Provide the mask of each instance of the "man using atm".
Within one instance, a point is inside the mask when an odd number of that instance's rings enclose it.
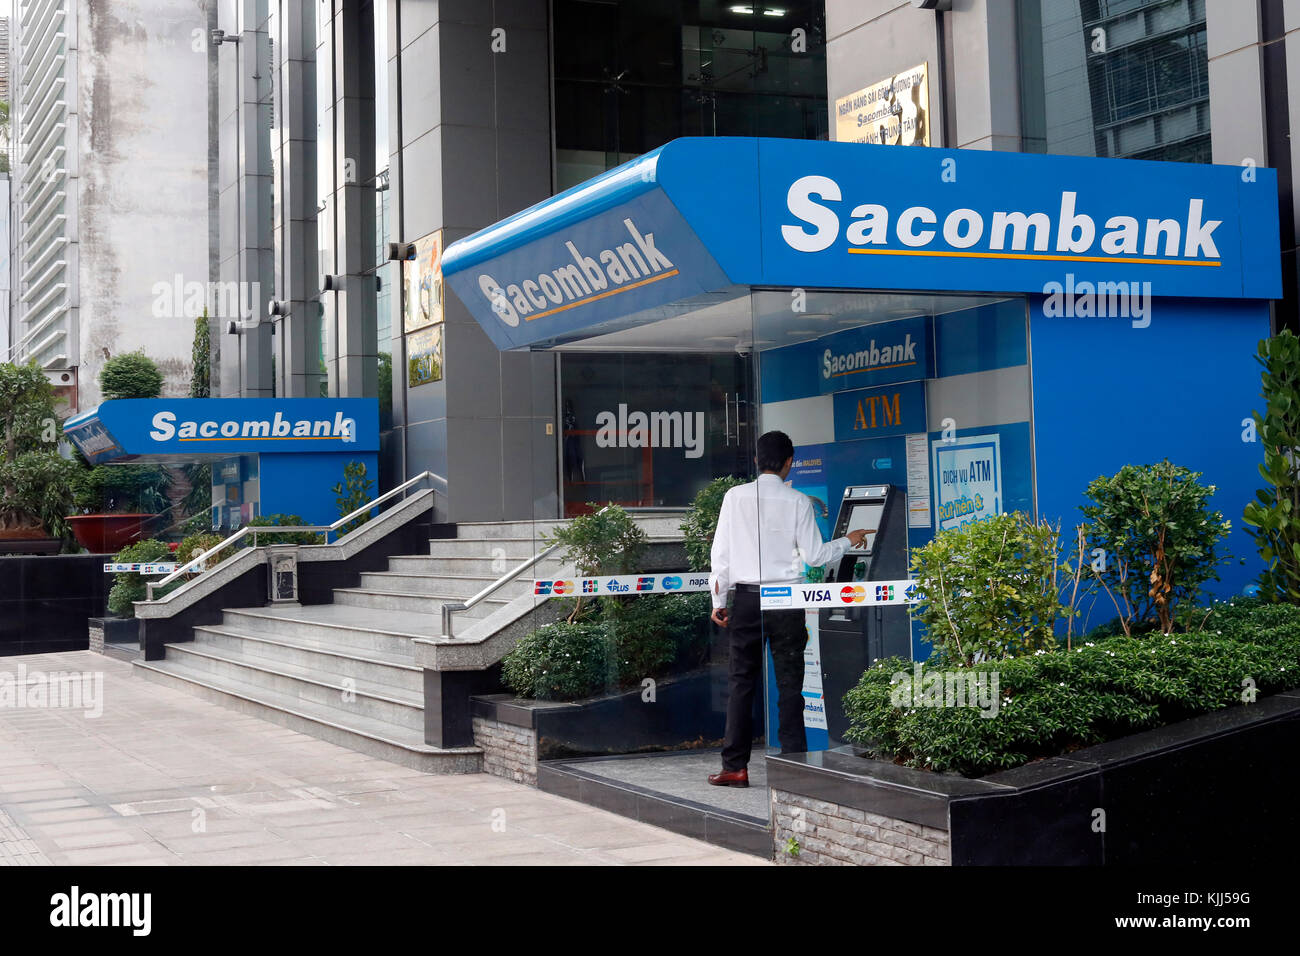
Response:
[[[841,559],[850,548],[860,548],[873,529],[858,529],[825,543],[815,521],[810,498],[784,484],[793,464],[793,443],[785,433],[773,430],[758,438],[756,463],[761,475],[753,482],[731,488],[723,499],[711,553],[712,621],[729,630],[729,693],[721,772],[708,776],[710,785],[748,787],[747,769],[753,742],[753,695],[761,670],[764,634],[770,643],[778,692],[779,738],[783,753],[806,752],[802,690],[804,671],[803,651],[807,640],[803,609],[760,611],[760,587],[767,585],[796,585],[802,581],[804,565],[819,566]],[[727,608],[728,592],[735,588],[731,612]]]

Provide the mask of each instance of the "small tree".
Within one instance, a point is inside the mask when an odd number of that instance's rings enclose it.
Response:
[[[1094,504],[1080,506],[1088,524],[1086,535],[1091,546],[1104,549],[1104,570],[1097,573],[1097,579],[1113,600],[1127,635],[1133,623],[1158,625],[1163,633],[1171,633],[1178,606],[1192,607],[1207,582],[1218,579],[1216,545],[1230,531],[1230,523],[1208,505],[1216,487],[1199,484],[1201,474],[1165,461],[1150,466],[1125,465],[1113,476],[1096,478],[1085,491]]]
[[[109,400],[126,399],[152,399],[160,396],[163,383],[163,376],[156,364],[141,351],[118,354],[109,359],[100,371],[99,382],[104,398]]]
[[[201,316],[194,318],[195,330],[192,348],[192,375],[189,396],[193,398],[210,398],[210,333],[208,313],[206,307]]]
[[[1264,461],[1259,470],[1268,487],[1257,491],[1256,500],[1246,505],[1243,520],[1249,526],[1265,565],[1259,579],[1261,594],[1266,600],[1300,602],[1300,463],[1295,452],[1300,443],[1300,340],[1288,329],[1276,336],[1260,342],[1257,359],[1263,367],[1261,379],[1265,413],[1252,412],[1257,439],[1262,444]]]
[[[360,508],[371,500],[374,482],[367,477],[367,468],[363,462],[353,461],[344,465],[344,481],[333,486],[332,490],[335,495],[340,518],[344,517]],[[340,532],[345,535],[370,520],[370,512],[365,512],[341,527]]]
[[[542,536],[543,543],[562,545],[565,559],[574,565],[577,574],[587,576],[627,574],[637,571],[646,548],[646,535],[627,511],[616,505],[610,504],[589,514],[578,517]],[[582,615],[586,603],[580,594],[568,619],[575,623]],[[615,604],[623,603],[617,599],[609,599]]]
[[[53,389],[40,368],[33,362],[24,365],[0,364],[0,529],[43,528],[47,535],[65,537],[67,528],[64,518],[72,509],[71,481],[77,470],[76,463],[62,458],[56,449],[63,434],[61,424],[55,414]]]
[[[990,516],[962,527],[940,530],[929,543],[912,551],[911,567],[920,600],[913,612],[926,628],[927,636],[944,662],[964,665],[1016,656],[1055,646],[1054,628],[1059,617],[1073,613],[1060,601],[1061,576],[1070,572],[1069,566],[1060,562],[1060,530],[1046,522],[1036,522],[1021,512]]]
[[[745,483],[743,479],[732,477],[721,477],[713,480],[697,493],[684,522],[679,526],[685,537],[685,545],[690,569],[696,571],[708,571],[711,566],[711,549],[723,499],[730,488]]]

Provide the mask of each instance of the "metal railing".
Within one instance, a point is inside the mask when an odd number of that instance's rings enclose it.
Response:
[[[443,604],[441,610],[442,638],[454,638],[452,613],[468,611],[503,587],[516,579],[518,575],[531,568],[558,549],[561,545],[556,543],[530,558],[508,572],[464,602]],[[594,513],[601,514],[608,510],[609,504]]]
[[[152,602],[155,588],[160,588],[174,581],[203,564],[209,558],[249,536],[253,538],[252,547],[257,548],[257,534],[313,533],[324,533],[327,544],[330,535],[350,522],[417,484],[428,479],[436,491],[440,490],[446,495],[447,480],[429,471],[424,471],[327,526],[278,525],[246,526],[158,581],[146,583],[146,600]]]

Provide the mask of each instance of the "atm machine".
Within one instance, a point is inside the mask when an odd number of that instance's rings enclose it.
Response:
[[[897,656],[911,660],[911,632],[908,608],[904,605],[868,605],[825,608],[820,612],[819,633],[827,729],[832,747],[842,742],[849,723],[842,704],[843,695],[857,684],[863,672],[879,658]],[[857,549],[851,549],[828,573],[827,582],[885,581],[905,579],[909,576],[905,493],[891,484],[846,486],[832,535],[839,538],[856,529],[874,529]]]

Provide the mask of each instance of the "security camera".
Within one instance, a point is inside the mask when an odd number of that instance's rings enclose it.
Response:
[[[322,275],[321,284],[322,291],[338,291],[341,287],[341,276],[327,275]]]
[[[912,0],[912,4],[914,8],[927,10],[946,11],[951,9],[951,4],[952,0]]]
[[[388,245],[388,260],[415,260],[415,243],[391,242]]]
[[[227,327],[227,334],[234,335],[240,334],[239,333],[238,323],[234,320],[229,320]]]
[[[282,317],[288,315],[288,303],[283,300],[275,300],[273,299],[268,301],[268,315],[272,317],[278,316]]]

